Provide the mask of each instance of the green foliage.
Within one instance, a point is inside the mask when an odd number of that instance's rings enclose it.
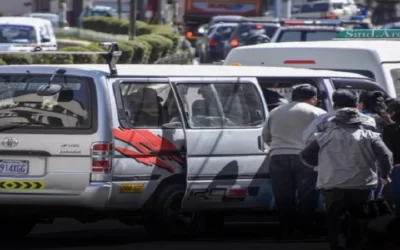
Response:
[[[17,65],[21,65],[32,64],[32,59],[29,55],[23,54],[1,54],[0,57],[1,61],[2,60],[8,65],[12,64]]]
[[[113,34],[120,34],[129,35],[129,21],[125,20],[120,20],[116,17],[94,16],[83,18],[82,23],[82,28],[91,30],[95,31]],[[136,35],[138,36],[152,33],[151,32],[151,27],[144,22],[136,21]]]
[[[72,56],[74,65],[75,64],[94,64],[98,62],[98,55],[88,54],[73,54]],[[79,52],[92,52],[89,48],[77,46],[72,46],[70,47],[65,47],[61,49],[60,50],[60,51]]]

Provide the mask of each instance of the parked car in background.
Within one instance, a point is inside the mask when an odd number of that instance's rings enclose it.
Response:
[[[60,18],[58,14],[50,13],[46,13],[34,12],[32,13],[28,13],[23,16],[28,17],[40,18],[45,19],[50,21],[54,29],[59,27],[60,19]]]
[[[231,49],[250,44],[246,44],[246,41],[250,41],[248,39],[255,31],[260,30],[264,30],[266,35],[271,39],[280,26],[280,22],[274,20],[262,22],[258,21],[259,22],[253,22],[249,20],[240,23],[232,33],[229,39],[229,41],[224,48],[224,57],[229,53]]]
[[[39,18],[21,17],[0,17],[0,51],[24,51],[28,52],[36,49],[39,47],[43,50],[57,50],[57,44],[56,40],[51,23],[47,20]]]
[[[224,49],[232,33],[238,25],[237,23],[218,23],[211,26],[207,31],[207,32],[198,38],[196,44],[196,51],[199,58],[200,63],[209,63],[220,60],[224,59],[225,54],[224,53]]]
[[[304,25],[295,25],[293,26],[284,26],[280,27],[272,38],[271,42],[299,42],[322,41],[326,41],[333,40],[337,35],[341,31],[345,29],[343,27],[331,26]]]

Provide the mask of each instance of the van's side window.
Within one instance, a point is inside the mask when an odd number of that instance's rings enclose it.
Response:
[[[226,84],[222,83],[214,84],[181,84],[177,84],[177,90],[183,104],[186,117],[189,127],[194,128],[245,128],[261,126],[264,120],[264,115],[262,102],[255,86],[251,84]]]
[[[142,83],[122,83],[120,88],[122,97],[123,107],[126,113],[129,125],[133,128],[147,127],[156,128],[171,123],[175,123],[174,127],[181,127],[182,124],[176,102],[170,87],[169,83]]]

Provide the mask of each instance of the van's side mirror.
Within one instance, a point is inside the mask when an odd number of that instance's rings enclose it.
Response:
[[[51,41],[52,40],[48,37],[42,37],[41,42],[42,43],[47,43]]]

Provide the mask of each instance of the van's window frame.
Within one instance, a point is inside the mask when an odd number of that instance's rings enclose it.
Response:
[[[307,84],[307,83],[317,88],[317,94],[318,102],[321,104],[318,107],[322,109],[327,110],[328,108],[326,101],[328,97],[327,90],[324,84],[323,79],[326,77],[278,77],[274,78],[268,77],[257,77],[257,79],[261,88],[264,83],[267,84],[272,84],[276,82],[280,82],[283,84],[287,83],[292,85]],[[268,105],[267,103],[264,104]]]
[[[268,112],[267,108],[262,99],[258,88],[253,82],[245,81],[240,82],[236,81],[226,81],[210,82],[206,80],[202,80],[204,81],[192,82],[188,81],[187,83],[181,81],[177,83],[173,83],[175,89],[178,96],[178,100],[180,107],[184,109],[185,106],[180,95],[177,85],[184,85],[182,84],[189,85],[211,85],[211,86],[223,84],[229,85],[242,84],[247,84],[251,85],[254,89],[259,101],[261,102],[262,122],[260,125],[252,126],[228,127],[230,126],[215,126],[193,127],[190,125],[188,117],[185,111],[183,115],[185,122],[186,126],[185,128],[190,130],[206,130],[213,129],[236,130],[243,130],[258,129],[262,128],[268,116]],[[215,93],[213,93],[214,98],[221,104],[219,96],[215,96]],[[223,118],[225,114],[221,114],[221,118]],[[214,87],[211,88],[214,89]],[[221,110],[218,111],[221,112]]]
[[[178,105],[180,105],[179,101],[178,101],[173,93],[174,90],[172,88],[174,87],[169,81],[162,77],[158,78],[157,77],[151,78],[145,77],[141,77],[136,79],[128,79],[130,78],[122,79],[117,81],[113,84],[113,88],[115,96],[118,116],[118,120],[121,127],[127,129],[164,129],[162,130],[169,129],[175,130],[178,129],[184,129],[187,125],[186,121],[182,121],[181,117],[182,117],[181,113],[180,113]],[[138,85],[163,84],[170,88],[170,93],[172,96],[174,101],[177,106],[177,111],[176,115],[179,119],[181,126],[177,127],[170,127],[162,126],[169,123],[162,124],[161,126],[134,126],[128,121],[128,117],[122,95],[121,88],[123,84]],[[157,79],[158,81],[151,82],[152,79]],[[149,79],[151,81],[145,81],[145,79]]]
[[[96,133],[98,130],[98,111],[96,87],[94,79],[90,77],[76,75],[66,74],[62,77],[69,77],[73,78],[84,79],[89,89],[88,95],[89,93],[90,102],[88,102],[90,106],[88,110],[88,118],[90,121],[91,126],[87,128],[61,128],[53,127],[55,128],[34,127],[30,127],[16,128],[4,131],[1,133],[8,134],[55,134],[78,135],[88,135]],[[49,80],[52,75],[50,74],[18,73],[20,74],[0,74],[0,78],[3,76],[11,77],[22,76],[47,77]],[[43,82],[44,85],[48,82]]]

